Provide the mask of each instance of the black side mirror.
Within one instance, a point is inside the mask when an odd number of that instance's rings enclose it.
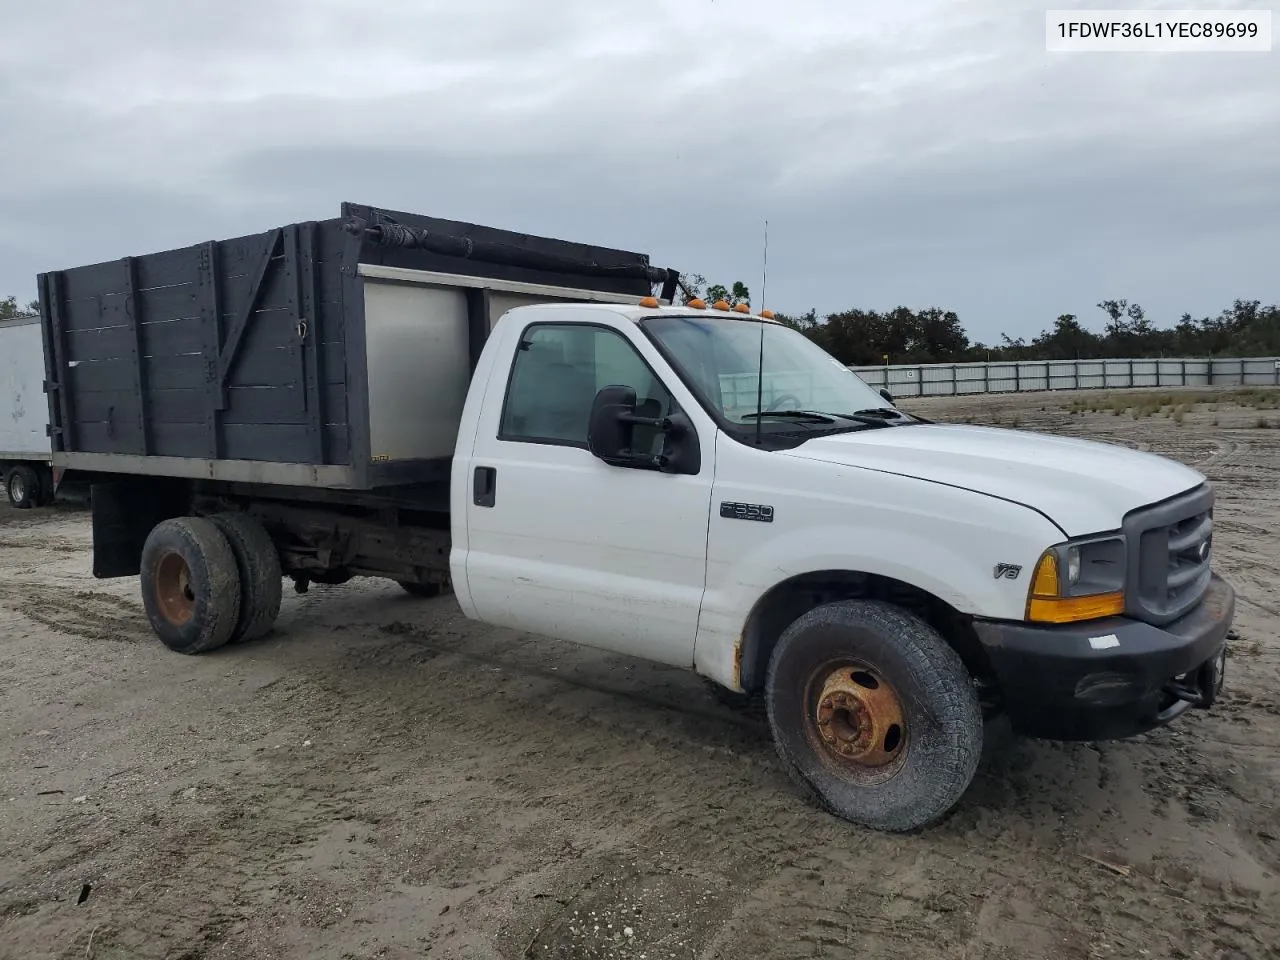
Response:
[[[613,385],[598,390],[592,405],[588,428],[588,448],[594,456],[613,466],[659,470],[668,473],[697,474],[700,469],[700,447],[697,434],[688,418],[682,412],[666,417],[643,417],[636,414],[637,400],[635,390],[629,386]],[[664,435],[663,453],[657,455],[633,450],[633,436],[636,425],[654,428]]]
[[[892,396],[887,389],[883,388],[879,390],[879,395],[888,403],[892,405],[894,401]]]
[[[637,399],[635,390],[631,386],[605,386],[597,392],[592,404],[588,428],[588,448],[593,455],[611,465],[623,466],[630,465],[634,457],[631,452],[633,425],[628,418],[634,414]]]

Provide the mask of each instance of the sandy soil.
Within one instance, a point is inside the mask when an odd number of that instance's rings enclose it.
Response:
[[[19,960],[479,958],[1030,958],[1280,957],[1280,600],[1274,588],[1280,563],[1280,429],[1259,429],[1259,410],[1225,405],[1175,419],[1067,411],[1076,394],[908,403],[934,419],[967,419],[1112,440],[1180,458],[1218,482],[1217,563],[1242,594],[1225,702],[1138,740],[1087,746],[1013,740],[996,727],[977,781],[949,820],[916,836],[887,836],[852,827],[805,806],[779,768],[763,723],[720,706],[693,675],[464,622],[453,600],[417,601],[378,581],[287,596],[277,632],[260,642],[193,659],[167,653],[149,633],[132,582],[91,579],[89,515],[75,503],[23,514],[0,502],[0,958]]]

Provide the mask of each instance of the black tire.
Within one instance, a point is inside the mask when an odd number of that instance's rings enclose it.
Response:
[[[771,657],[766,684],[768,717],[776,748],[790,776],[815,802],[840,818],[879,830],[905,833],[941,819],[959,800],[973,779],[982,752],[983,720],[977,693],[960,658],[941,636],[919,617],[893,605],[876,601],[843,601],[814,608],[784,631]]]
[[[241,586],[234,553],[227,539],[213,522],[204,518],[186,517],[163,521],[152,529],[143,547],[140,578],[143,603],[152,628],[167,647],[175,652],[192,655],[210,651],[227,643],[236,628],[241,607]]]
[[[400,587],[410,595],[420,598],[436,598],[446,593],[447,589],[444,585],[436,583],[417,583],[409,581],[397,581]]]
[[[241,596],[240,615],[228,643],[233,644],[254,640],[266,634],[274,624],[281,607],[283,574],[278,552],[268,532],[257,520],[243,513],[229,512],[213,515],[209,518],[227,539],[235,556],[240,582]]]
[[[29,509],[39,505],[41,487],[39,477],[35,470],[24,464],[19,464],[12,469],[6,480],[6,491],[13,506],[18,509]]]

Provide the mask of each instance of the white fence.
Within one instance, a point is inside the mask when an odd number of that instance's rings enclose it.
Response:
[[[1280,357],[1257,358],[1187,358],[1032,361],[851,367],[870,386],[887,389],[893,397],[944,396],[963,394],[1150,387],[1219,386],[1280,386]]]

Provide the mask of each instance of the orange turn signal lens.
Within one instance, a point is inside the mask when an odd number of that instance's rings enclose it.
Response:
[[[1031,598],[1028,605],[1028,619],[1036,622],[1053,623],[1067,623],[1084,621],[1119,615],[1124,612],[1125,605],[1123,591],[1105,594],[1068,598]]]
[[[639,306],[646,308],[657,308],[660,304],[658,298],[651,296],[642,298],[639,302]]]
[[[746,314],[750,314],[750,306],[744,303],[740,303],[733,308],[735,312]]]
[[[761,311],[760,315],[763,319],[770,320],[774,319],[775,315],[773,311],[766,309]]]
[[[700,298],[693,298],[687,302],[686,306],[695,309],[706,309],[706,304],[704,300]]]
[[[1044,554],[1037,565],[1033,579],[1031,590],[1031,596],[1041,598],[1055,598],[1059,596],[1059,574],[1056,554],[1051,551]]]
[[[730,306],[727,300],[721,299],[718,300],[712,305],[713,309],[724,311],[729,311]]]

